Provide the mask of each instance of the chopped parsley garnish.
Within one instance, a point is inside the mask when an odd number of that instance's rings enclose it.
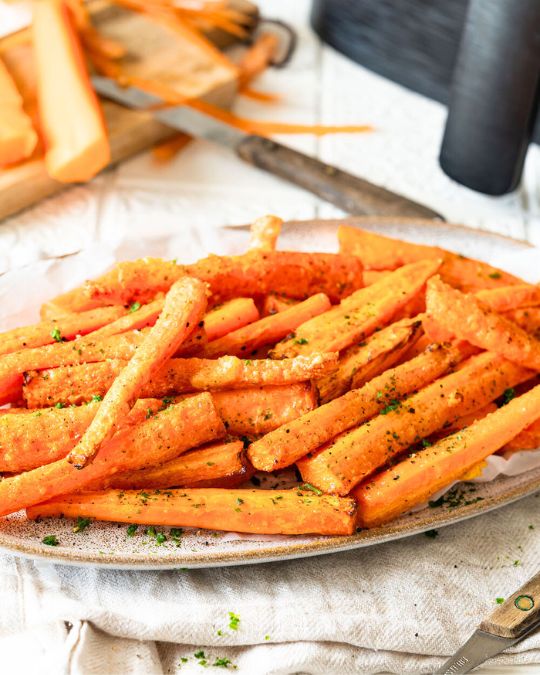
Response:
[[[61,402],[57,402],[54,407],[58,409],[62,409],[65,408],[65,404]]]
[[[165,542],[167,538],[166,537],[163,533],[157,533],[155,539],[156,539],[156,543],[157,545],[161,545]]]
[[[501,274],[500,272],[496,271],[495,272],[489,273],[488,276],[489,278],[494,279],[500,279],[502,275]]]
[[[228,612],[229,618],[229,628],[236,631],[238,630],[240,622],[240,617],[233,612]]]
[[[514,399],[516,395],[516,390],[512,387],[510,387],[505,390],[499,400],[499,407],[501,407],[507,404],[513,399]]]
[[[154,526],[151,526],[146,529],[146,535],[151,537],[155,538],[157,534],[156,530]]]
[[[306,338],[300,337],[302,338],[296,338],[294,341],[295,344],[300,345],[304,345],[308,344],[308,340]]]
[[[200,650],[194,653],[194,657],[198,659],[206,659],[206,656],[204,651],[202,650]]]
[[[503,597],[497,597],[495,601],[496,601],[497,604],[503,604],[505,600]]]
[[[42,539],[42,543],[49,546],[58,546],[59,542],[56,536],[57,535],[47,535]]]
[[[100,402],[103,400],[103,396],[101,395],[93,395],[91,401],[94,402]]]
[[[432,445],[432,444],[429,440],[425,439],[422,439],[421,443],[423,447],[431,447]]]
[[[380,414],[385,415],[397,409],[401,406],[401,402],[400,401],[396,399],[392,399],[389,404],[380,411]]]
[[[473,485],[469,485],[468,487],[463,487],[457,486],[436,500],[429,501],[428,505],[432,508],[440,507],[445,505],[450,509],[471,505],[483,500],[484,498],[479,496],[469,497],[468,495],[475,492],[477,488]]]
[[[425,536],[429,538],[434,539],[439,536],[439,532],[437,530],[433,529],[425,532],[424,533]]]
[[[135,312],[140,309],[141,305],[139,302],[133,302],[129,308],[129,312],[131,313]]]
[[[232,664],[231,660],[225,657],[217,657],[212,665],[213,667],[217,667],[230,668],[228,667],[236,668],[236,666]]]
[[[268,634],[264,636],[265,641],[271,640],[270,639],[270,634],[269,636]]]
[[[51,337],[57,342],[62,342],[63,340],[61,333],[58,327],[55,327],[51,332]]]
[[[77,519],[77,523],[76,524],[73,528],[73,533],[78,533],[83,531],[90,526],[91,522],[91,520],[92,519],[79,516]]]
[[[300,489],[303,489],[311,491],[315,493],[316,495],[320,496],[324,493],[322,491],[311,484],[309,483],[303,483],[300,487]]]
[[[127,528],[127,536],[132,537],[134,536],[137,531],[138,527],[138,525],[136,524],[130,524]]]

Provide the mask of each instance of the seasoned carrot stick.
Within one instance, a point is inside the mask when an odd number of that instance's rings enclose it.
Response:
[[[521,284],[511,286],[479,291],[475,294],[478,299],[495,311],[500,313],[522,308],[533,307],[540,305],[540,288],[532,284]]]
[[[68,455],[68,461],[78,468],[83,468],[93,457],[105,441],[111,438],[117,429],[119,420],[129,411],[143,386],[177,350],[201,319],[206,308],[206,298],[205,287],[199,280],[187,277],[175,283],[167,294],[162,312],[158,320],[105,395],[102,405],[78,444]]]
[[[100,328],[114,321],[126,313],[126,309],[121,306],[111,306],[92,310],[78,314],[70,315],[53,320],[46,320],[39,323],[10,330],[0,334],[0,355],[6,354],[30,347],[36,347],[64,340],[71,340],[78,335],[84,335]]]
[[[536,307],[532,307],[530,308],[525,308],[513,310],[504,313],[503,316],[515,323],[527,332],[538,338],[540,337],[540,308]]]
[[[154,489],[176,487],[234,487],[249,479],[253,471],[248,461],[241,441],[233,441],[224,443],[212,444],[204,448],[196,449],[158,466],[140,470],[115,475],[98,485],[92,486],[88,489],[118,488],[131,489]]]
[[[444,330],[478,347],[493,351],[518,364],[536,370],[540,370],[540,341],[527,333],[513,322],[490,309],[471,294],[464,294],[444,283],[441,279],[436,278],[429,281],[426,295],[428,315]]]
[[[438,261],[427,260],[402,267],[386,277],[368,287],[359,290],[343,300],[338,306],[300,326],[295,332],[294,336],[277,345],[271,354],[275,358],[289,357],[299,354],[306,354],[315,351],[340,351],[357,342],[362,341],[376,330],[381,328],[412,298],[420,292],[429,278],[436,273],[439,266]]]
[[[157,293],[166,292],[175,281],[186,275],[193,276],[209,284],[213,299],[217,303],[236,297],[247,296],[264,296],[271,292],[281,293],[301,300],[317,293],[326,293],[332,301],[336,301],[362,286],[362,266],[358,258],[349,255],[276,251],[258,251],[252,250],[240,256],[210,256],[191,265],[182,266],[172,262],[151,258],[119,263],[109,272],[96,279],[51,300],[42,307],[42,315],[53,315],[60,311],[81,311],[90,308],[113,304],[128,305],[136,301],[143,303],[153,300]]]
[[[354,490],[353,494],[359,505],[358,524],[363,527],[371,527],[385,522],[427,500],[440,489],[459,479],[475,465],[508,443],[528,425],[540,418],[540,385],[463,430],[440,441],[436,444],[414,453],[391,468],[381,472]]]
[[[363,425],[339,436],[312,456],[302,459],[298,463],[303,479],[326,492],[337,494],[346,494],[358,483],[414,443],[428,436],[466,414],[494,400],[507,389],[531,377],[532,372],[497,355],[488,352],[473,357],[458,370],[426,387],[403,402],[389,405],[378,417]]]
[[[250,249],[256,249],[264,251],[275,251],[277,240],[281,231],[281,227],[283,222],[281,218],[273,215],[268,215],[256,219],[252,224],[250,230],[251,236],[249,245]]]
[[[23,100],[3,61],[0,58],[0,168],[22,160],[30,156],[37,145],[37,135],[32,126],[31,120],[23,108]]]
[[[129,308],[128,313],[116,320],[111,322],[92,332],[92,339],[107,337],[136,330],[140,330],[154,325],[163,308],[164,300],[162,298],[141,306],[140,303],[135,303]]]
[[[389,275],[394,270],[381,270],[365,269],[363,273],[364,279],[364,285],[368,286],[385,277]]]
[[[366,270],[388,270],[425,259],[443,259],[440,273],[442,278],[451,285],[466,292],[524,283],[520,279],[488,264],[459,255],[438,247],[415,244],[381,235],[377,233],[347,226],[339,226],[338,235],[341,251],[357,255],[361,260]]]
[[[0,481],[0,514],[4,515],[43,501],[82,489],[100,479],[104,479],[114,474],[143,468],[168,461],[179,455],[183,450],[224,437],[225,430],[209,394],[204,393],[190,398],[150,417],[141,424],[118,433],[109,441],[105,443],[92,463],[86,466],[84,471],[79,471],[65,458]]]
[[[289,490],[223,489],[182,489],[150,492],[110,490],[84,493],[49,502],[27,510],[28,518],[64,515],[69,518],[81,516],[127,523],[201,528],[263,534],[279,534],[290,535],[311,533],[340,535],[353,534],[355,521],[356,505],[353,499],[319,495],[307,491]]]
[[[249,459],[258,470],[268,471],[283,468],[292,464],[308,453],[313,451],[339,434],[373,417],[389,405],[395,405],[403,396],[430,383],[460,362],[468,353],[456,347],[435,346],[429,350],[414,359],[384,373],[367,383],[363,388],[352,391],[308,413],[268,434],[251,445],[248,450]]]
[[[218,359],[170,359],[141,389],[140,396],[161,398],[175,394],[196,391],[235,388],[258,385],[273,385],[290,384],[320,377],[337,367],[337,354],[315,355],[277,361],[267,360],[242,360],[232,356],[225,356]],[[113,356],[103,355],[108,360],[71,367],[55,368],[25,375],[24,395],[29,408],[37,408],[52,405],[58,402],[69,405],[84,403],[96,396],[103,397],[126,365],[126,361],[114,360]]]
[[[286,297],[286,296],[275,294],[270,294],[265,297],[262,307],[262,316],[268,316],[283,311],[299,303],[298,300]]]
[[[302,302],[284,311],[261,319],[209,343],[205,346],[201,353],[204,357],[213,358],[226,354],[241,356],[251,356],[258,348],[269,344],[273,344],[294,331],[302,324],[306,322],[311,318],[326,312],[331,306],[328,297],[322,293],[313,296]]]
[[[61,0],[41,0],[33,3],[33,14],[32,31],[37,77],[40,119],[46,142],[45,160],[47,171],[53,179],[63,182],[76,182],[89,180],[110,162],[110,152],[107,134],[100,105],[90,83],[80,43],[67,8]]]
[[[325,403],[343,394],[351,388],[355,389],[362,386],[368,381],[394,365],[401,357],[416,341],[422,333],[422,322],[417,320],[405,319],[391,325],[368,338],[365,342],[350,347],[341,355],[338,368],[325,377],[320,378],[317,382],[321,402]]]
[[[246,298],[242,297],[229,300],[222,305],[211,310],[207,313],[204,319],[204,328],[208,342],[216,340],[236,330],[254,322],[259,319],[259,312],[252,298]]]
[[[537,420],[525,428],[506,444],[503,448],[505,452],[517,452],[523,450],[535,450],[540,448],[540,422]]]

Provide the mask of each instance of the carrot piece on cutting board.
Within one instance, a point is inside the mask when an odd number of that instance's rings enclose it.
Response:
[[[90,84],[78,35],[74,27],[68,7],[60,0],[38,0],[33,3],[32,32],[38,83],[39,114],[46,145],[45,163],[49,176],[61,182],[81,182],[89,180],[110,162],[110,149],[101,109],[97,98]]]
[[[22,98],[2,59],[0,57],[0,167],[4,167],[29,157],[35,149],[37,142],[37,135],[32,125],[31,119],[24,110]]]

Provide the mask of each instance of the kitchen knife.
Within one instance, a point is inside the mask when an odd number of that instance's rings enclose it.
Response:
[[[489,618],[483,621],[467,642],[437,671],[435,675],[457,675],[469,672],[488,659],[509,648],[535,630],[540,627],[540,573],[538,573],[493,612]]]
[[[445,219],[440,215],[426,207],[355,176],[269,139],[260,136],[247,134],[188,106],[174,106],[150,111],[156,119],[164,124],[192,135],[230,148],[244,161],[293,183],[334,204],[346,212],[355,215],[379,215]],[[92,82],[97,92],[102,96],[128,107],[143,110],[163,104],[163,100],[134,87],[121,87],[115,81],[105,77],[93,76]]]

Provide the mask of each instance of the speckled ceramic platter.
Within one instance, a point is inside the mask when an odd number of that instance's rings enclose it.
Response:
[[[21,512],[0,520],[0,548],[15,554],[62,563],[130,569],[167,569],[259,563],[322,554],[374,545],[452,524],[503,506],[540,490],[540,467],[516,476],[495,478],[492,482],[456,485],[452,498],[436,508],[429,507],[404,516],[384,526],[345,537],[322,537],[318,536],[284,537],[247,536],[187,529],[179,540],[168,539],[160,545],[140,527],[134,536],[128,536],[125,525],[93,522],[90,527],[79,533],[72,532],[73,522],[60,519],[49,519],[39,523],[27,521]],[[529,244],[501,236],[439,222],[398,219],[351,218],[346,222],[419,243],[435,244],[485,261],[495,261],[502,267],[501,257],[525,251]],[[288,223],[280,240],[280,247],[299,250],[337,251],[336,228],[340,221],[331,220]],[[245,228],[227,228],[227,253],[243,250],[248,236]],[[43,536],[55,534],[60,545],[53,547],[41,544]]]

